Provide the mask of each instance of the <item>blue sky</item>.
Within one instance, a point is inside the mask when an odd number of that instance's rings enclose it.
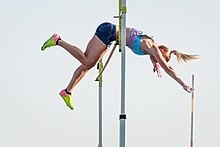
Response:
[[[42,53],[40,48],[44,41],[55,32],[59,33],[63,39],[85,50],[86,45],[93,35],[97,26],[104,21],[119,23],[112,17],[118,14],[118,1],[103,0],[85,1],[64,0],[60,1],[45,0],[31,1],[26,0],[14,1],[1,1],[0,12],[1,23],[0,32],[1,47],[0,62],[1,67],[0,80],[1,97],[0,102],[0,147],[42,147],[49,146],[58,147],[63,146],[67,147],[76,146],[97,146],[97,127],[98,83],[94,82],[98,72],[95,67],[90,71],[73,92],[73,96],[76,110],[70,112],[58,94],[60,90],[66,87],[75,69],[80,63],[61,48],[54,47]],[[218,87],[220,71],[218,64],[219,52],[218,46],[220,19],[219,1],[215,0],[204,1],[194,0],[177,1],[173,0],[135,1],[127,0],[127,25],[142,30],[146,33],[154,36],[158,44],[165,44],[182,52],[200,55],[200,60],[182,64],[177,63],[173,56],[170,63],[186,83],[191,84],[191,75],[195,73],[195,97],[196,101],[195,120],[195,145],[200,147],[219,146],[220,104]],[[189,145],[190,127],[191,95],[187,93],[173,80],[162,71],[163,78],[159,79],[152,71],[152,66],[148,56],[136,56],[127,48],[126,57],[126,94],[127,130],[126,143],[128,147],[139,146],[149,146],[158,147],[162,146],[177,147],[184,147]],[[104,118],[104,147],[118,146],[120,92],[120,53],[116,51],[104,74],[103,92]],[[103,60],[105,61],[110,51],[109,50]]]

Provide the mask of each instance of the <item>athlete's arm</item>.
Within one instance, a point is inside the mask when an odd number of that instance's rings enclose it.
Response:
[[[188,92],[191,92],[191,88],[183,82],[179,76],[177,74],[173,68],[169,65],[168,64],[163,57],[159,49],[156,45],[153,45],[150,49],[152,54],[160,65],[164,70],[167,74],[180,84],[184,89],[185,90]]]

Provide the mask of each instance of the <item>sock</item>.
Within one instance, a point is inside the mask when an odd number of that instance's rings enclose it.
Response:
[[[56,45],[58,45],[58,41],[61,40],[60,36],[56,42]]]
[[[69,95],[71,95],[71,92],[67,91],[67,89],[63,90]]]

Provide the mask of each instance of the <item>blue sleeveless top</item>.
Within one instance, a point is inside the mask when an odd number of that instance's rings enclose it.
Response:
[[[132,28],[127,44],[127,45],[135,54],[140,55],[146,55],[145,51],[144,53],[140,46],[140,42],[141,42],[143,36],[147,37],[147,38],[152,40],[154,43],[154,40],[150,37],[147,35],[143,33],[144,32],[133,28]]]

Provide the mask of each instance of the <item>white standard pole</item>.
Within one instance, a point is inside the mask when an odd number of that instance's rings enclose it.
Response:
[[[125,79],[126,59],[126,52],[125,48],[126,44],[126,0],[118,0],[122,2],[119,3],[120,14],[119,12],[119,19],[121,19],[120,24],[121,29],[120,30],[120,48],[122,52],[121,55],[121,113],[119,117],[120,119],[120,147],[125,147],[125,135],[126,129],[125,131],[126,125],[125,120],[126,122],[125,104]],[[120,15],[121,13],[121,17]]]
[[[99,82],[99,142],[98,147],[103,147],[102,138],[102,81],[103,83],[102,79],[102,75],[101,75],[98,80]],[[101,72],[103,67],[102,59],[102,57],[99,61],[98,65],[99,73]]]

